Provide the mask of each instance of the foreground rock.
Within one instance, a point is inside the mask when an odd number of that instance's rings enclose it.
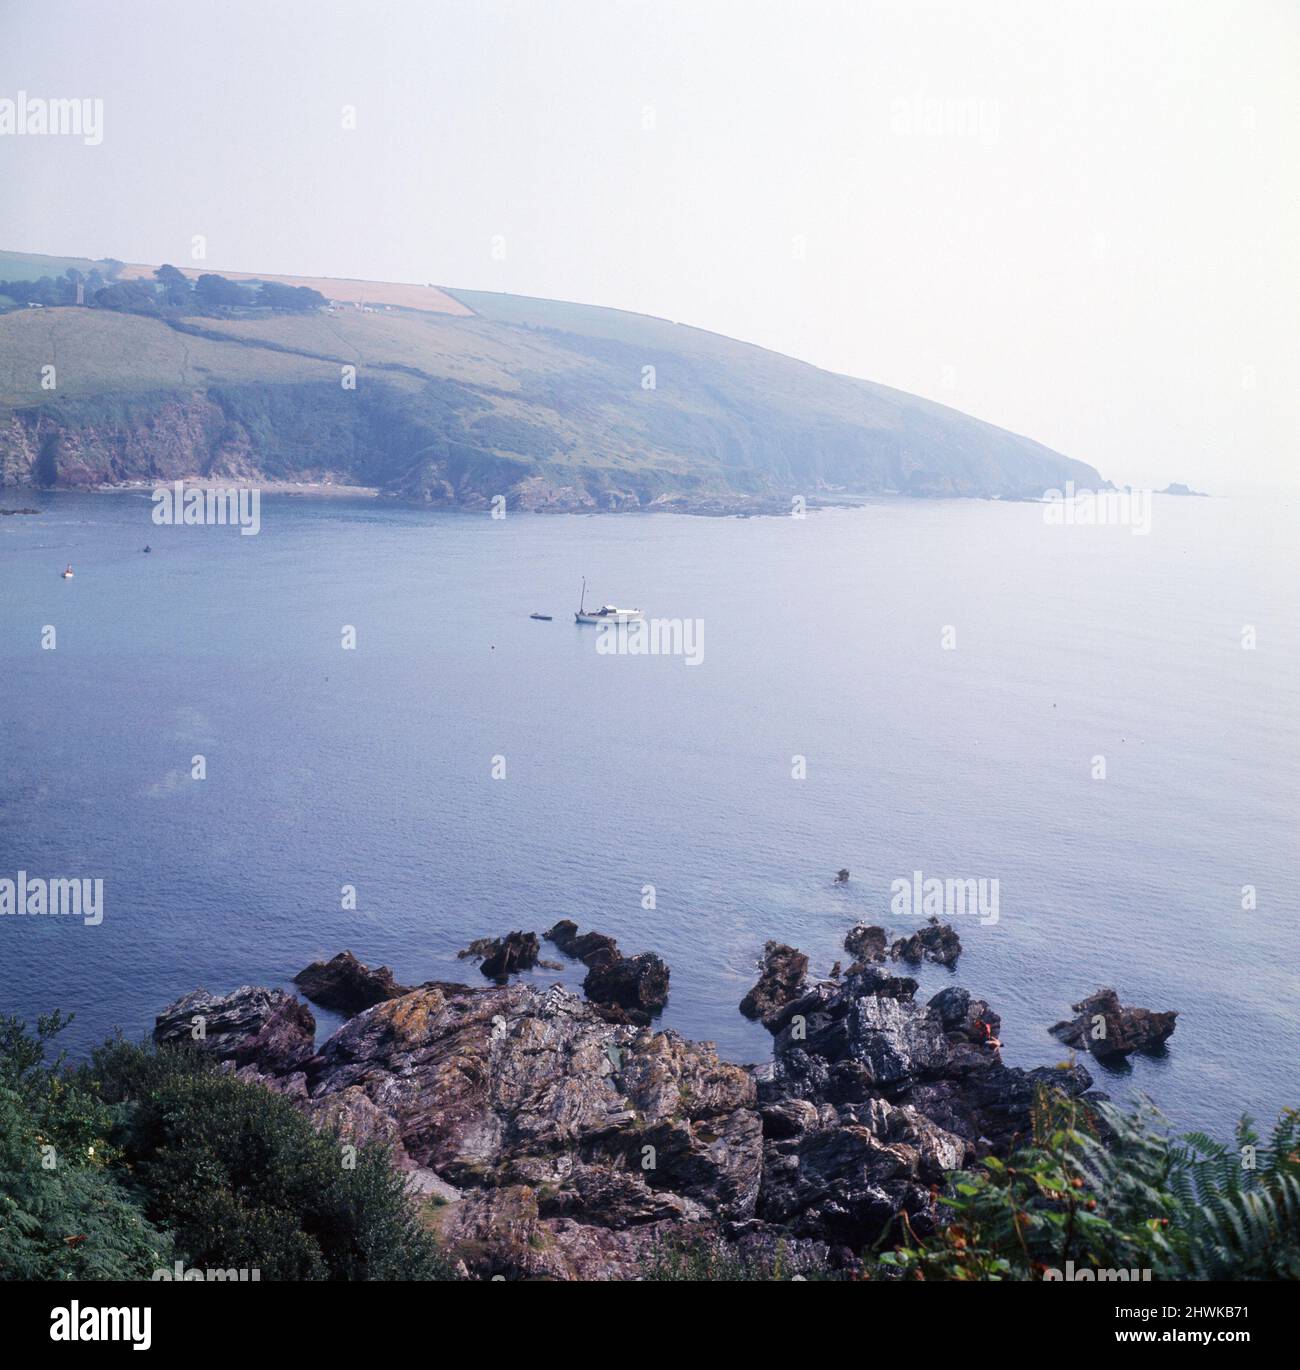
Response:
[[[237,1066],[251,1065],[274,1072],[288,1071],[313,1055],[316,1020],[308,1007],[295,997],[280,990],[246,986],[220,997],[200,988],[169,1005],[157,1016],[153,1036],[157,1043],[191,1045],[221,1060],[229,1060]]]
[[[208,1049],[241,1065],[241,1076],[282,1092],[318,1124],[353,1139],[385,1141],[417,1192],[444,1200],[430,1215],[448,1255],[479,1278],[636,1279],[656,1246],[716,1236],[753,1255],[780,1251],[789,1270],[847,1263],[904,1213],[922,1236],[937,1222],[936,1190],[947,1171],[1008,1148],[1027,1131],[1036,1091],[1049,1086],[1077,1095],[1091,1085],[1084,1069],[1028,1071],[1006,1069],[995,1046],[998,1018],[987,1005],[954,986],[917,1005],[915,980],[871,964],[848,972],[843,982],[806,986],[769,1016],[776,1057],[760,1068],[720,1061],[712,1044],[688,1041],[672,1031],[609,1021],[605,1008],[560,987],[429,984],[361,1011],[311,1055],[308,1039],[286,1037],[288,1026],[310,1011],[289,996],[245,987],[222,1000],[201,991],[172,1005],[159,1019],[160,1041],[186,1037],[192,1013],[208,1021]],[[802,954],[773,943],[791,985]],[[602,976],[643,958],[606,957],[592,946]]]
[[[1053,1036],[1075,1048],[1089,1050],[1099,1059],[1123,1058],[1136,1051],[1157,1050],[1175,1030],[1178,1011],[1159,1012],[1122,1006],[1114,988],[1104,988],[1071,1006],[1077,1017],[1056,1024],[1050,1030]]]
[[[1004,1067],[997,1049],[987,1044],[1000,1023],[987,1005],[962,991],[944,991],[922,1007],[914,1002],[915,982],[869,967],[849,973],[843,985],[819,984],[785,1007],[776,1022],[776,1060],[757,1071],[764,1130],[763,1178],[756,1218],[795,1235],[861,1249],[903,1212],[921,1237],[932,1231],[937,1216],[933,1191],[947,1172],[994,1152],[1004,1154],[1027,1129],[1036,1093],[1043,1086],[1078,1095],[1091,1087],[1091,1078],[1084,1069],[1026,1071]]]
[[[760,979],[739,1003],[740,1011],[747,1017],[760,1020],[766,1025],[791,1001],[799,996],[805,987],[808,964],[808,957],[791,946],[770,940],[765,944]]]
[[[351,1015],[380,1002],[409,992],[408,987],[397,984],[389,967],[383,966],[373,970],[358,960],[350,950],[345,950],[327,962],[315,961],[294,976],[294,982],[306,998],[324,1008]]]
[[[889,955],[894,960],[901,959],[913,964],[919,964],[923,959],[950,967],[954,966],[961,951],[960,940],[955,930],[949,925],[938,923],[937,919],[931,918],[930,922],[924,927],[907,937],[896,940],[890,948]]]

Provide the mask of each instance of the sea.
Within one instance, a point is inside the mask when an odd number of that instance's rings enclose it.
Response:
[[[934,880],[964,947],[956,967],[922,966],[920,996],[958,982],[1000,1013],[1006,1062],[1050,1066],[1070,1055],[1047,1031],[1086,994],[1113,985],[1125,1003],[1180,1013],[1164,1052],[1092,1072],[1117,1100],[1149,1099],[1175,1128],[1227,1136],[1242,1113],[1265,1123],[1300,1100],[1300,634],[1294,497],[1151,498],[1148,523],[1062,524],[1035,503],[894,498],[776,518],[439,512],[371,499],[263,495],[256,535],[228,526],[155,524],[148,490],[122,493],[4,493],[0,505],[41,511],[0,517],[0,878],[102,880],[102,918],[0,916],[0,1014],[75,1013],[63,1042],[75,1058],[115,1031],[142,1039],[162,1007],[194,987],[283,986],[307,963],[347,948],[406,983],[483,977],[458,951],[474,939],[571,920],[668,960],[672,993],[661,1022],[742,1062],[770,1058],[770,1036],[737,1011],[768,938],[796,945],[827,976],[854,924],[876,922],[901,937],[926,921],[911,892]],[[621,635],[573,622],[585,576],[587,602],[640,607],[648,626]],[[582,966],[528,975],[580,988]]]

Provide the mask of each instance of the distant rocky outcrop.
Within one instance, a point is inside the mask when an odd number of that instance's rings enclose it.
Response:
[[[1088,1050],[1099,1059],[1124,1058],[1136,1051],[1152,1051],[1158,1049],[1174,1031],[1179,1011],[1152,1011],[1147,1008],[1123,1007],[1115,990],[1107,987],[1071,1006],[1077,1017],[1059,1022],[1050,1029],[1051,1034],[1071,1047]]]
[[[1155,492],[1159,494],[1189,497],[1207,497],[1205,492],[1199,492],[1192,489],[1183,483],[1171,482],[1162,490]]]
[[[294,981],[305,997],[320,1007],[351,1015],[384,1000],[397,997],[409,991],[407,987],[397,984],[389,967],[381,966],[374,970],[359,961],[350,950],[345,950],[328,961],[312,962],[295,976]]]

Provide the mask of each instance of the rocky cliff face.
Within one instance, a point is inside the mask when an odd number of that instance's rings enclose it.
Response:
[[[903,1211],[922,1235],[937,1221],[935,1192],[946,1172],[1008,1147],[1026,1128],[1038,1088],[1083,1093],[1092,1083],[1082,1067],[1028,1072],[1004,1066],[995,1043],[996,1014],[961,990],[947,989],[924,1005],[913,1001],[915,983],[864,964],[841,982],[806,987],[768,1020],[776,1043],[773,1062],[752,1068],[720,1061],[712,1044],[688,1041],[672,1031],[612,1022],[593,1004],[560,987],[427,984],[363,1010],[312,1053],[308,1011],[289,996],[246,988],[222,1000],[198,992],[169,1007],[159,1019],[159,1040],[193,1036],[193,1019],[204,1019],[203,1046],[245,1077],[287,1094],[318,1122],[354,1140],[385,1139],[418,1194],[436,1196],[439,1237],[470,1275],[572,1279],[636,1278],[654,1245],[708,1233],[752,1251],[784,1246],[788,1268],[847,1264]]]

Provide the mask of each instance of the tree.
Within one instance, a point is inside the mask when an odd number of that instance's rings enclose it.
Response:
[[[195,284],[195,295],[200,304],[206,307],[219,309],[226,307],[238,306],[248,302],[245,290],[239,283],[214,273],[204,273],[199,276]]]
[[[276,282],[263,282],[260,286],[257,304],[274,309],[291,312],[305,312],[324,307],[327,301],[321,293],[309,287],[295,287]]]
[[[154,285],[137,279],[113,283],[97,291],[93,297],[95,305],[99,307],[125,311],[151,313],[157,311],[157,302]]]
[[[163,264],[152,274],[162,287],[165,303],[172,306],[183,306],[190,303],[193,288],[189,280],[180,270],[169,264]]]

